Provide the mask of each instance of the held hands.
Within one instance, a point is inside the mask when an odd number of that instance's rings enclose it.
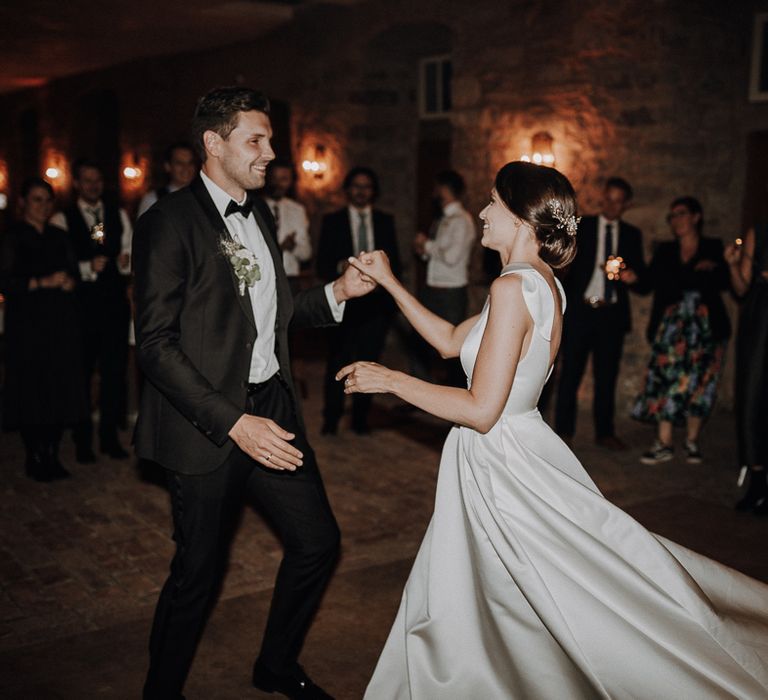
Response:
[[[706,272],[714,270],[717,266],[715,262],[711,260],[701,260],[694,266],[694,270],[698,272]]]
[[[350,257],[348,261],[351,267],[357,268],[363,276],[371,279],[381,286],[385,286],[390,282],[395,280],[387,254],[379,249],[371,252],[361,252],[358,258]]]
[[[38,279],[38,288],[53,289],[61,289],[65,291],[71,291],[74,287],[74,281],[70,275],[63,271],[58,271]]]
[[[364,270],[365,274],[355,265],[343,262],[339,264],[342,266],[341,276],[333,282],[333,291],[336,302],[341,303],[349,299],[363,296],[369,293],[376,287],[376,283],[372,277]],[[360,255],[371,255],[363,251]],[[350,263],[357,258],[349,258]]]
[[[334,378],[338,381],[344,379],[344,393],[348,394],[357,393],[390,393],[392,389],[392,381],[397,373],[377,363],[364,361],[358,361],[341,369]]]
[[[303,454],[287,442],[295,438],[294,434],[284,430],[271,419],[247,414],[243,414],[228,433],[239,448],[263,466],[279,471],[293,471],[303,464],[302,460]]]

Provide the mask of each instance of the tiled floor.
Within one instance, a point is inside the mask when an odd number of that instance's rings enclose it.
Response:
[[[138,698],[146,660],[146,640],[154,603],[172,552],[168,500],[164,489],[133,463],[102,460],[94,466],[73,465],[71,444],[62,451],[75,476],[71,480],[47,485],[31,482],[22,475],[22,446],[15,435],[2,434],[0,450],[0,698]],[[430,516],[440,446],[448,426],[420,413],[404,411],[395,399],[378,399],[372,436],[360,437],[342,429],[337,437],[319,437],[319,364],[309,364],[310,396],[305,406],[310,433],[343,534],[343,558],[307,642],[303,658],[310,673],[339,698],[359,698],[389,628],[409,567]],[[621,433],[634,447],[629,452],[616,455],[593,446],[586,414],[574,449],[605,494],[654,531],[768,582],[768,520],[734,513],[731,506],[737,496],[732,416],[722,411],[711,419],[701,443],[707,462],[694,468],[681,459],[655,467],[641,466],[636,459],[651,439],[648,427],[620,420]],[[257,514],[246,509],[233,546],[231,563],[220,601],[210,621],[186,688],[187,698],[255,698],[260,695],[248,686],[249,668],[258,644],[280,551],[276,540]]]

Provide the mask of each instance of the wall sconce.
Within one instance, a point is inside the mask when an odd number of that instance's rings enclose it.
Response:
[[[555,163],[555,159],[553,147],[554,139],[550,133],[546,131],[542,131],[534,134],[531,139],[531,152],[522,154],[520,159],[525,162],[532,162],[536,164],[554,167]]]
[[[61,194],[67,186],[68,174],[68,167],[67,162],[63,154],[56,149],[48,148],[45,156],[43,160],[44,166],[44,178],[50,182],[57,194]]]
[[[147,157],[141,157],[137,151],[124,153],[121,159],[120,170],[121,180],[120,184],[122,195],[128,199],[135,199],[143,193],[145,184],[145,174],[149,169],[149,163]]]
[[[322,179],[329,168],[326,157],[326,150],[324,145],[319,144],[314,147],[314,153],[312,159],[307,159],[302,162],[302,169],[308,174],[312,175],[317,179]]]

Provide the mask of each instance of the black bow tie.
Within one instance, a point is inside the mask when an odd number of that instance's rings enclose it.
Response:
[[[230,201],[225,211],[225,218],[235,213],[240,213],[245,219],[251,214],[252,208],[252,201],[250,197],[247,197],[244,203],[240,205],[233,200]]]

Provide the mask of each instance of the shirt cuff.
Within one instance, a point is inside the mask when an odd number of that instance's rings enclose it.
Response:
[[[425,241],[424,246],[424,252],[422,257],[427,257],[431,256],[435,243],[436,242],[432,239]]]
[[[333,319],[338,323],[342,323],[346,302],[340,303],[336,301],[333,291],[333,284],[332,282],[325,285],[324,290]]]
[[[79,264],[80,275],[82,280],[86,282],[91,282],[95,281],[98,277],[98,273],[94,272],[91,266],[91,261],[80,261]]]

